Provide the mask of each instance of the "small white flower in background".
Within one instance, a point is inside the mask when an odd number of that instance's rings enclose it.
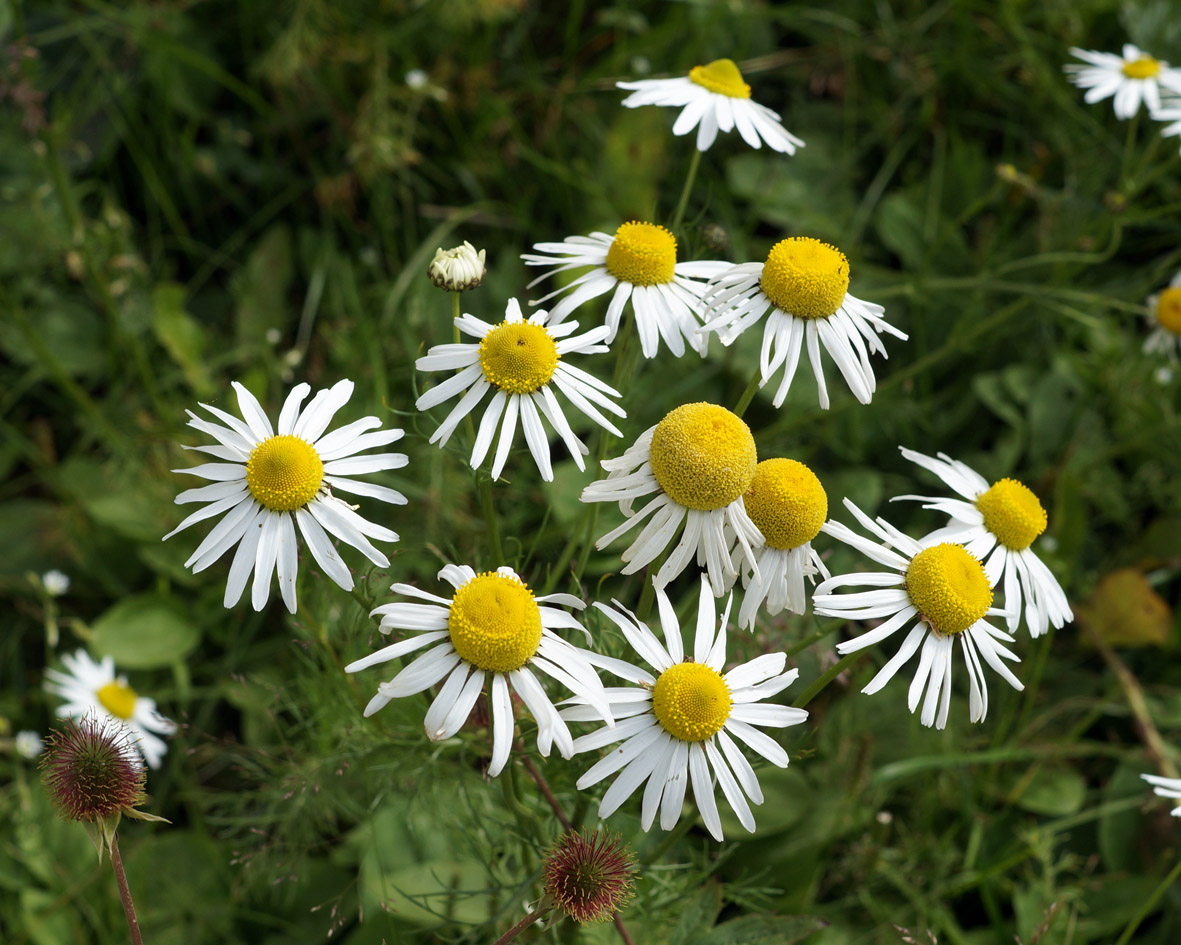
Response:
[[[542,421],[543,416],[561,439],[580,470],[585,468],[583,457],[590,451],[573,431],[553,390],[562,393],[581,413],[618,437],[621,432],[600,412],[599,407],[621,418],[627,414],[612,398],[620,398],[619,392],[585,371],[562,360],[565,355],[604,353],[608,330],[603,325],[575,337],[567,337],[579,328],[577,321],[554,326],[552,316],[541,310],[524,321],[518,300],[508,300],[505,320],[495,327],[467,313],[454,321],[461,332],[479,340],[478,344],[465,343],[437,345],[415,363],[419,371],[459,370],[457,374],[418,397],[415,408],[423,412],[463,392],[463,396],[428,441],[444,447],[460,422],[492,391],[492,396],[479,424],[470,461],[472,468],[478,468],[488,454],[500,426],[500,435],[491,470],[492,479],[498,479],[508,458],[519,419],[530,451],[544,481],[553,481],[549,443]]]
[[[1167,385],[1172,382],[1174,375],[1174,371],[1170,368],[1166,366],[1160,366],[1154,372],[1154,378],[1159,385]]]
[[[33,759],[40,755],[43,749],[42,739],[36,731],[24,730],[17,733],[14,740],[14,748],[17,754],[26,759]]]
[[[529,288],[552,275],[591,266],[589,270],[531,305],[539,305],[556,296],[564,296],[551,308],[551,324],[557,324],[588,301],[612,292],[604,322],[610,330],[606,340],[609,344],[615,339],[625,307],[630,300],[644,358],[655,358],[662,340],[675,357],[682,357],[687,346],[703,355],[708,341],[697,333],[703,309],[701,297],[706,287],[706,280],[729,267],[729,263],[718,261],[677,262],[677,242],[672,233],[663,226],[639,221],[621,224],[613,235],[596,231],[587,236],[573,236],[560,243],[538,243],[532,248],[539,253],[521,255],[527,265],[551,267],[529,284]]]
[[[728,600],[719,625],[708,580],[702,578],[692,656],[685,654],[679,619],[662,589],[656,595],[664,643],[616,600],[612,606],[594,604],[620,629],[633,649],[657,674],[619,659],[592,655],[591,661],[633,685],[606,690],[617,725],[575,739],[576,753],[624,743],[594,764],[576,783],[580,791],[620,771],[604,795],[597,813],[607,818],[646,781],[641,807],[641,825],[646,832],[651,826],[659,809],[661,829],[671,830],[679,819],[688,784],[692,784],[694,801],[710,834],[719,841],[724,838],[714,792],[714,779],[742,825],[752,833],[756,826],[747,798],[758,806],[764,799],[755,772],[734,741],[738,739],[779,768],[789,765],[787,751],[758,727],[782,728],[803,723],[809,715],[805,710],[760,702],[781,692],[797,678],[798,669],[787,670],[785,653],[764,654],[723,673],[726,656],[726,625],[732,600]],[[576,697],[561,715],[568,721],[588,722],[597,720],[597,708]]]
[[[225,607],[236,605],[253,571],[252,606],[260,611],[269,598],[272,575],[277,572],[281,597],[291,614],[297,611],[296,580],[298,566],[296,525],[317,563],[336,584],[350,591],[354,580],[328,536],[332,535],[360,551],[378,567],[388,567],[388,558],[367,540],[398,541],[398,534],[359,516],[353,506],[332,494],[334,490],[403,505],[407,499],[391,488],[361,481],[351,477],[405,466],[408,458],[402,453],[354,454],[395,442],[404,435],[401,429],[365,432],[381,426],[381,420],[371,415],[324,433],[336,413],[348,402],[355,386],[344,380],[318,392],[305,409],[300,407],[312,389],[304,382],[291,389],[278,416],[278,434],[253,394],[237,382],[233,383],[243,420],[210,405],[200,405],[223,422],[224,426],[204,420],[187,410],[190,427],[213,436],[220,445],[187,447],[225,461],[172,471],[211,480],[214,484],[180,493],[176,503],[206,502],[163,539],[207,518],[223,516],[184,564],[196,573],[206,569],[236,545],[224,596]]]
[[[79,719],[89,716],[127,728],[130,737],[150,768],[160,767],[168,745],[157,735],[172,735],[176,730],[175,723],[159,714],[154,700],[137,694],[128,684],[124,676],[116,676],[113,658],[106,655],[99,664],[85,650],[79,649],[72,655],[63,653],[62,660],[66,673],[52,668],[45,671],[45,689],[66,699],[66,703],[56,710],[57,716]]]
[[[1147,354],[1158,354],[1166,356],[1172,362],[1176,362],[1178,353],[1181,348],[1181,270],[1172,279],[1167,287],[1149,297],[1146,301],[1145,315],[1150,331],[1143,345],[1143,351]]]
[[[1147,774],[1140,774],[1141,778],[1154,786],[1154,793],[1158,796],[1173,799],[1181,799],[1181,779],[1173,779]],[[1181,817],[1181,804],[1170,811],[1173,817]]]
[[[992,587],[1003,587],[1008,631],[1014,633],[1019,625],[1024,598],[1026,626],[1034,638],[1044,634],[1050,625],[1060,629],[1074,617],[1060,584],[1030,546],[1046,529],[1049,518],[1035,494],[1022,483],[1008,477],[991,484],[968,466],[941,453],[935,458],[901,447],[902,456],[933,473],[964,499],[910,495],[896,497],[891,501],[908,500],[924,502],[924,507],[945,513],[953,519],[950,524],[928,535],[923,541],[949,541],[963,544],[969,553],[982,561]]]
[[[1132,44],[1125,44],[1121,55],[1071,48],[1072,55],[1085,61],[1086,65],[1068,64],[1064,68],[1074,84],[1087,90],[1083,100],[1090,105],[1112,97],[1116,117],[1123,120],[1131,118],[1139,111],[1142,101],[1152,113],[1161,107],[1161,88],[1181,92],[1181,70],[1171,68],[1168,63],[1151,57]]]
[[[601,462],[609,476],[588,485],[580,496],[582,502],[617,502],[627,520],[595,541],[600,550],[647,519],[634,543],[622,553],[623,574],[633,574],[653,562],[667,546],[673,548],[653,578],[656,588],[663,588],[693,562],[705,566],[714,594],[720,597],[738,575],[731,553],[737,540],[742,558],[754,572],[759,572],[754,550],[763,538],[745,510],[743,496],[754,478],[757,462],[755,443],[749,427],[731,411],[710,403],[693,403],[674,408],[659,423],[643,432],[621,457]],[[639,512],[631,511],[635,499],[655,494]]]
[[[884,307],[852,297],[848,292],[850,278],[847,257],[837,248],[810,237],[793,237],[782,240],[771,249],[764,263],[740,263],[715,276],[705,297],[707,321],[701,333],[716,331],[724,345],[730,345],[740,334],[766,316],[760,356],[761,387],[783,366],[785,372],[772,404],[781,407],[794,378],[802,350],[806,347],[818,388],[820,407],[829,409],[829,400],[819,350],[822,343],[859,403],[869,404],[877,384],[869,356],[874,353],[888,356],[879,335],[886,332],[904,340],[908,336],[883,320]]]
[[[843,502],[873,538],[864,538],[842,524],[830,521],[821,528],[826,534],[853,547],[890,570],[836,575],[819,584],[813,597],[814,613],[854,621],[887,618],[876,627],[836,647],[841,656],[883,641],[914,621],[899,650],[861,692],[876,694],[922,646],[919,664],[909,689],[908,706],[913,714],[927,689],[920,721],[923,725],[944,729],[949,713],[953,656],[956,639],[960,641],[970,681],[970,719],[980,723],[988,712],[988,690],[980,659],[1018,691],[1024,687],[1002,660],[1020,659],[1002,644],[1014,642],[1012,637],[988,623],[985,616],[1005,616],[1004,611],[992,609],[992,586],[983,565],[962,546],[929,537],[918,543],[880,518],[872,520],[847,498]],[[833,589],[854,583],[876,589],[849,594],[829,594]]]
[[[761,461],[756,468],[754,479],[743,497],[746,511],[766,542],[757,552],[758,577],[751,567],[740,559],[738,546],[732,553],[732,564],[741,572],[746,593],[740,609],[738,625],[753,631],[759,608],[765,604],[770,617],[783,611],[802,614],[807,606],[805,579],[821,574],[827,579],[830,573],[811,544],[827,517],[828,505],[826,492],[816,475],[804,463],[784,458]]]
[[[56,569],[52,569],[42,574],[41,581],[44,589],[49,596],[54,597],[58,597],[64,595],[68,590],[70,586],[70,578],[62,571]]]
[[[486,273],[485,262],[485,249],[477,251],[471,243],[465,240],[462,245],[449,250],[438,249],[428,268],[428,275],[433,285],[441,289],[454,292],[462,292],[481,286]]]
[[[425,71],[420,69],[412,69],[405,74],[405,82],[408,87],[415,90],[420,90],[426,87],[429,81],[429,77]]]
[[[707,64],[693,67],[687,76],[668,79],[654,79],[616,83],[618,88],[633,91],[621,104],[630,108],[651,105],[682,108],[673,126],[674,135],[684,135],[697,128],[696,145],[698,151],[705,151],[712,145],[719,131],[729,132],[735,129],[750,147],[759,149],[764,141],[773,150],[790,155],[805,143],[785,129],[778,113],[753,101],[750,87],[745,81],[737,65],[731,59],[719,59]]]
[[[614,724],[603,686],[590,661],[592,654],[567,642],[553,631],[561,628],[581,631],[589,643],[590,635],[575,617],[552,605],[584,609],[585,604],[574,596],[560,593],[537,598],[510,567],[478,575],[470,566],[446,565],[437,575],[456,589],[450,600],[398,582],[390,590],[428,603],[392,603],[375,608],[371,615],[381,615],[380,632],[403,628],[416,633],[344,667],[349,674],[401,657],[434,643],[428,651],[404,666],[392,679],[381,684],[363,713],[368,718],[394,699],[413,695],[443,682],[424,719],[427,738],[437,742],[455,735],[463,726],[488,680],[493,750],[488,776],[496,777],[506,765],[515,732],[510,686],[538,725],[538,751],[546,757],[555,743],[563,758],[572,757],[573,737],[537,678],[537,672],[548,675],[595,708],[595,718]]]

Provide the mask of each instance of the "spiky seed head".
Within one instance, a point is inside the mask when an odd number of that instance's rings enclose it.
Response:
[[[131,810],[144,801],[145,771],[132,742],[129,730],[115,722],[87,716],[79,721],[69,720],[48,735],[40,764],[43,782],[52,800],[66,819],[85,822],[99,821]]]
[[[543,863],[543,875],[546,894],[553,899],[561,911],[581,924],[607,921],[631,899],[633,882],[637,871],[634,857],[620,838],[606,831],[567,832],[548,850]]]

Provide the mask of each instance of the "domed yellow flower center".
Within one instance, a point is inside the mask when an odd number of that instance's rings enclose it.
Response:
[[[649,452],[649,464],[663,492],[680,505],[697,510],[711,510],[725,507],[740,497],[749,487],[754,476],[757,463],[755,443],[749,427],[738,417],[725,408],[710,403],[694,403],[680,406],[669,412],[654,429]]]
[[[1161,63],[1152,57],[1144,56],[1134,61],[1125,63],[1121,71],[1126,78],[1142,80],[1156,77],[1161,69]]]
[[[560,358],[553,338],[544,327],[526,322],[506,322],[498,325],[481,340],[479,354],[481,367],[488,382],[508,394],[525,394],[537,391],[551,380]]]
[[[984,617],[993,600],[991,585],[981,562],[958,544],[943,543],[918,552],[912,559],[906,571],[905,584],[910,600],[926,621],[940,634],[961,634]]]
[[[1174,334],[1181,335],[1181,287],[1173,287],[1162,290],[1157,301],[1155,315],[1160,325],[1168,331]]]
[[[843,253],[830,245],[809,237],[795,237],[782,240],[772,248],[765,263],[760,281],[761,290],[777,308],[786,313],[804,319],[824,318],[833,315],[844,301],[849,286],[849,264]]]
[[[135,691],[125,684],[116,681],[112,681],[98,689],[95,694],[100,704],[112,715],[125,721],[131,719],[133,715],[137,698]]]
[[[291,511],[306,505],[318,493],[323,477],[323,464],[315,449],[303,439],[292,435],[280,435],[266,439],[254,447],[246,465],[246,477],[248,486],[255,499],[266,508],[277,511]]]
[[[608,251],[605,264],[608,271],[620,281],[646,286],[669,283],[673,280],[676,261],[676,241],[671,232],[662,226],[640,222],[628,222],[619,227]]]
[[[706,740],[721,730],[732,710],[732,700],[729,687],[719,673],[705,665],[689,661],[676,664],[663,672],[656,681],[653,692],[653,711],[658,722],[668,733],[683,741],[697,742]]]
[[[1047,514],[1034,493],[1019,481],[1007,478],[995,483],[976,499],[976,506],[983,515],[985,528],[997,537],[1000,543],[1013,550],[1024,550],[1047,528]]]
[[[744,496],[744,504],[748,515],[765,537],[768,546],[779,549],[790,549],[798,547],[815,538],[827,516],[827,496],[819,480],[807,466],[797,461],[784,458],[774,458],[759,463],[750,486]]]
[[[468,663],[488,672],[507,672],[521,668],[537,651],[542,633],[540,611],[529,588],[515,576],[488,572],[477,575],[457,590],[450,606],[448,624],[451,642],[459,656]]]
[[[745,82],[738,67],[731,59],[723,58],[706,64],[693,67],[688,75],[690,80],[712,92],[733,98],[750,99],[751,87]]]

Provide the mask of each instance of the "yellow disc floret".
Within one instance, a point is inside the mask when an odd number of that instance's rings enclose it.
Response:
[[[251,493],[262,506],[275,511],[291,511],[302,507],[312,500],[319,490],[323,477],[323,463],[312,446],[301,438],[291,435],[280,435],[266,439],[254,447],[246,465],[246,480]]]
[[[137,695],[134,690],[125,684],[118,681],[113,681],[106,684],[96,691],[95,695],[101,705],[112,715],[125,721],[132,718],[137,700]]]
[[[646,286],[670,283],[674,279],[676,260],[676,241],[671,232],[662,226],[641,222],[629,222],[621,225],[617,230],[607,254],[605,265],[609,273],[621,281]]]
[[[694,66],[690,71],[689,79],[696,84],[701,86],[712,92],[733,98],[750,99],[751,87],[745,82],[738,67],[731,59],[722,58],[705,65]]]
[[[983,516],[985,528],[995,536],[1002,545],[1014,550],[1024,550],[1047,528],[1047,514],[1034,493],[1021,482],[1007,478],[998,481],[976,499],[976,506]]]
[[[1181,335],[1181,287],[1171,287],[1164,290],[1159,294],[1156,304],[1155,316],[1159,324],[1168,331],[1177,335]]]
[[[544,327],[526,322],[505,322],[499,324],[484,336],[479,347],[479,357],[484,376],[488,382],[508,394],[528,394],[539,390],[551,380],[560,358],[553,338]]]
[[[964,632],[985,616],[993,598],[990,582],[981,562],[958,544],[944,543],[919,551],[912,559],[906,571],[906,589],[911,601],[926,622],[939,633],[951,635]]]
[[[737,416],[724,408],[710,403],[691,403],[675,408],[662,419],[653,432],[649,453],[649,464],[663,492],[680,505],[697,510],[711,510],[725,507],[740,497],[749,487],[754,476],[757,463],[755,443],[749,427]]]
[[[1122,67],[1122,72],[1125,77],[1132,79],[1144,80],[1157,77],[1161,69],[1161,63],[1152,57],[1144,56],[1134,61],[1125,63]]]
[[[818,478],[806,465],[792,459],[776,458],[759,462],[750,486],[744,496],[744,504],[748,515],[765,537],[768,546],[779,549],[790,549],[798,547],[815,538],[827,516],[828,505],[826,493]]]
[[[844,301],[849,285],[849,264],[844,254],[833,246],[809,237],[793,237],[782,240],[772,248],[765,263],[760,281],[761,290],[777,308],[786,313],[804,319],[824,318],[833,315]]]
[[[663,672],[656,681],[653,692],[653,710],[658,723],[675,738],[689,742],[705,741],[721,730],[732,710],[732,699],[729,687],[719,673],[705,665],[688,661],[676,664]]]
[[[507,672],[521,668],[537,651],[542,633],[540,611],[529,588],[518,577],[487,571],[474,577],[456,591],[450,607],[448,623],[451,642],[460,658],[480,669],[491,672]]]

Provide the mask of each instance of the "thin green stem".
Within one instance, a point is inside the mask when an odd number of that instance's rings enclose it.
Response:
[[[475,474],[478,481],[481,507],[483,512],[488,536],[490,549],[495,561],[495,566],[499,567],[505,563],[497,519],[493,502],[492,479],[476,470]]]
[[[452,335],[454,343],[461,343],[461,335],[459,327],[455,321],[461,317],[461,306],[460,297],[461,293],[457,292],[451,292],[452,320]]]
[[[1115,945],[1127,945],[1143,920],[1170,886],[1181,876],[1181,859],[1179,859],[1170,872],[1155,889],[1126,927]]]
[[[863,656],[864,650],[851,653],[845,656],[830,668],[807,688],[801,696],[792,704],[796,708],[804,708],[834,679],[841,673],[851,666],[856,660]]]
[[[112,832],[110,846],[110,855],[118,886],[132,945],[143,945],[143,943],[135,908],[125,873],[116,835]]]
[[[1121,162],[1120,181],[1126,192],[1132,192],[1131,182],[1129,172],[1133,152],[1135,147],[1139,125],[1140,114],[1138,110],[1127,123],[1125,141]]]
[[[756,367],[734,410],[735,415],[741,418],[752,401],[762,382],[762,376],[761,369]]]
[[[523,931],[554,908],[554,903],[546,895],[536,909],[502,935],[493,945],[505,945],[513,940]]]
[[[670,228],[675,234],[681,225],[687,205],[689,196],[693,186],[700,162],[702,152],[694,148],[689,167],[679,200],[671,223]]]

